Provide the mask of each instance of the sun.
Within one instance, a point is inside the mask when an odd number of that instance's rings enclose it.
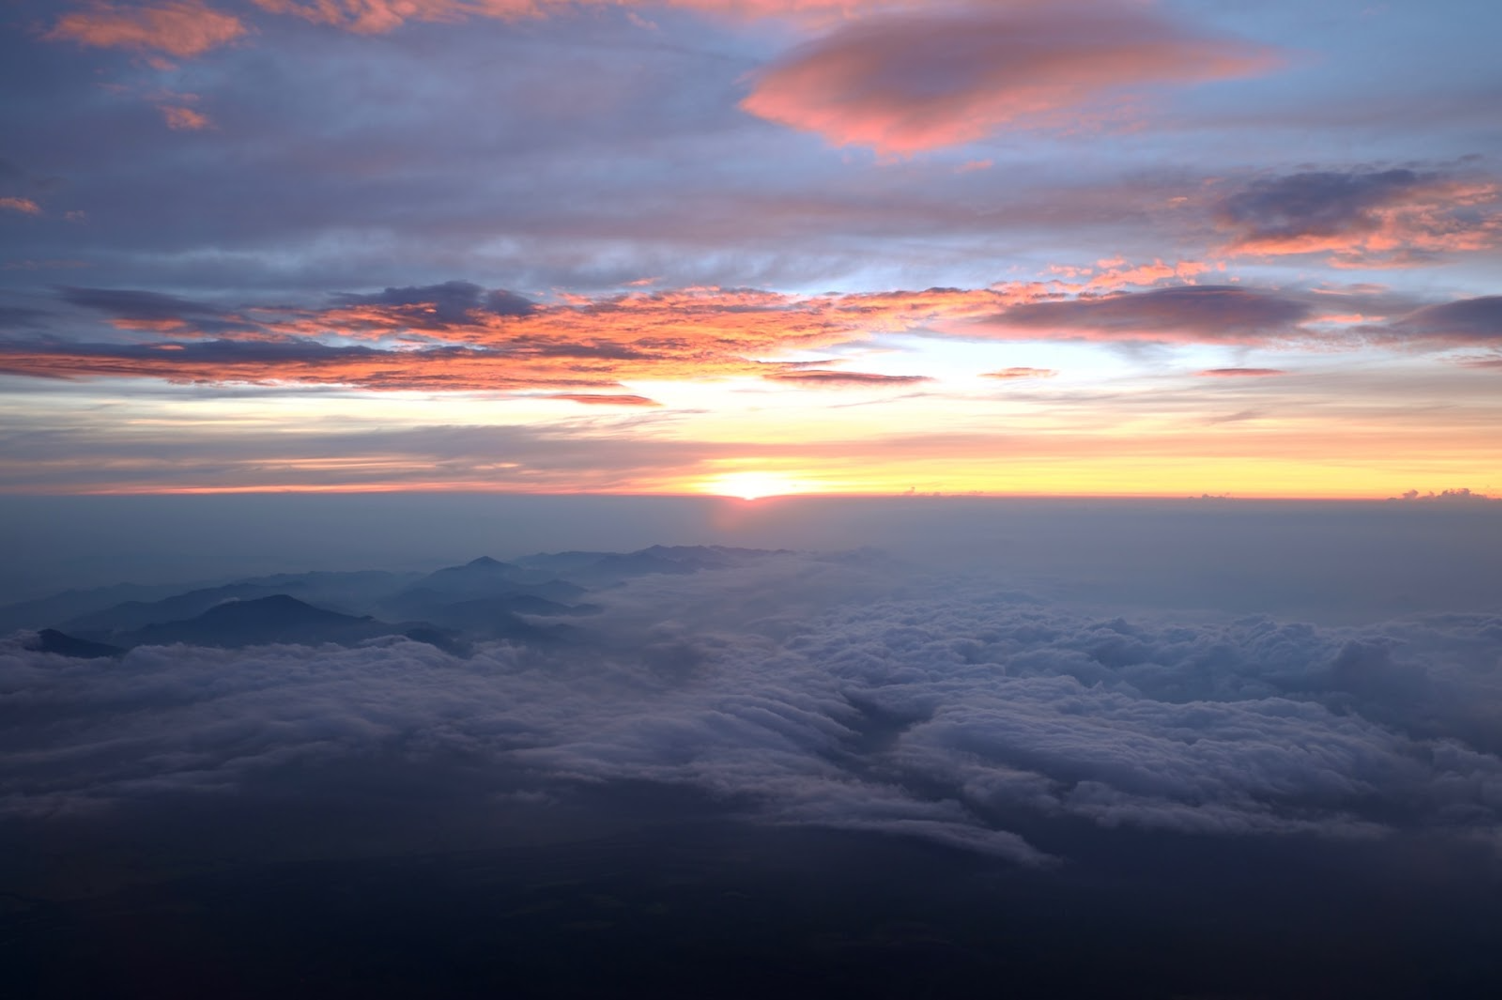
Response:
[[[704,492],[724,496],[737,497],[748,501],[768,497],[813,492],[815,488],[811,484],[781,473],[748,471],[723,474],[704,482],[701,488]]]

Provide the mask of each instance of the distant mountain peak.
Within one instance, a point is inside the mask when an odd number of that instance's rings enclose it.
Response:
[[[35,640],[25,648],[36,651],[53,653],[74,658],[93,658],[118,657],[126,651],[121,647],[79,639],[54,629],[42,629],[37,634]]]
[[[495,568],[502,568],[508,565],[491,557],[482,555],[466,564],[467,567],[484,569]]]

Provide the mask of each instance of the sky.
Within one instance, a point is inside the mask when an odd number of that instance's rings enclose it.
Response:
[[[141,3],[12,0],[0,23],[0,484],[20,494],[335,491],[693,494],[877,493],[1374,499],[1502,491],[1502,162],[1500,8],[1483,2],[1069,0],[918,3],[899,0],[151,0]]]

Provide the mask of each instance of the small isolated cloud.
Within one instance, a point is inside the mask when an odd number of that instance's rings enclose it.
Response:
[[[1437,494],[1432,491],[1421,494],[1418,490],[1410,489],[1397,497],[1387,498],[1392,501],[1431,503],[1496,503],[1502,501],[1485,493],[1472,491],[1469,487],[1468,488],[1446,489]]]
[[[63,15],[45,37],[52,40],[65,40],[92,47],[125,49],[143,52],[160,52],[180,57],[191,57],[223,45],[245,34],[248,29],[237,17],[208,6],[200,0],[172,0],[172,2],[136,5],[119,5],[107,2],[93,2],[83,9]]]
[[[816,132],[832,144],[868,146],[882,153],[902,155],[970,142],[1006,127],[1076,127],[1103,111],[1103,101],[1130,89],[1159,84],[1185,84],[1250,74],[1271,65],[1271,54],[1259,46],[1194,34],[1179,23],[1144,6],[1125,7],[1076,2],[985,6],[857,19],[792,52],[760,74],[741,106],[752,114],[800,130]]]
[[[1270,377],[1283,375],[1288,373],[1281,369],[1246,367],[1229,367],[1202,370],[1197,374],[1201,376],[1214,377]]]
[[[164,105],[159,107],[166,123],[171,130],[199,130],[211,127],[212,123],[208,116],[191,108],[180,106]]]
[[[1056,376],[1060,373],[1054,369],[1027,367],[1011,367],[997,371],[981,373],[981,377],[1004,380],[1044,378],[1051,378]]]
[[[766,379],[779,382],[834,386],[864,387],[888,385],[900,385],[931,381],[931,377],[915,375],[892,375],[819,369],[795,369],[782,371],[764,376]]]
[[[1090,339],[1254,343],[1286,337],[1312,312],[1306,303],[1279,294],[1235,286],[1198,285],[1156,289],[1147,291],[1018,304],[973,325],[994,335],[1012,337],[1058,335],[1086,337]]]
[[[564,400],[589,405],[640,407],[656,407],[662,405],[658,401],[640,395],[628,394],[559,393],[558,393],[548,395],[542,398]]]
[[[1327,253],[1336,266],[1367,267],[1409,266],[1432,262],[1445,253],[1482,250],[1496,245],[1502,237],[1502,190],[1494,183],[1402,169],[1379,171],[1316,171],[1258,180],[1220,201],[1214,208],[1215,223],[1231,237],[1225,252],[1256,256],[1270,256]]]
[[[32,199],[20,197],[2,197],[0,201],[0,210],[30,215],[39,215],[42,211],[39,205]]]

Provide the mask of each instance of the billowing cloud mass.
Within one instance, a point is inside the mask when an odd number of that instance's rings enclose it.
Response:
[[[787,55],[759,75],[742,108],[768,120],[819,134],[832,144],[869,146],[885,154],[908,154],[977,140],[1003,127],[1075,129],[1112,113],[1105,99],[1131,89],[1166,83],[1189,83],[1250,74],[1271,66],[1271,53],[1254,45],[1194,35],[1174,21],[1145,7],[1077,3],[962,7],[857,20]]]
[[[1485,250],[1502,240],[1502,191],[1494,182],[1393,168],[1385,171],[1307,172],[1259,180],[1222,200],[1215,208],[1216,223],[1233,237],[1227,252],[1265,256],[1329,253],[1336,266],[1388,267],[1432,263],[1448,252]]]
[[[119,659],[76,660],[25,650],[26,633],[12,638],[0,658],[8,765],[0,785],[0,816],[30,822],[82,815],[106,823],[114,809],[171,806],[185,796],[276,795],[285,806],[331,770],[350,782],[362,770],[400,766],[430,771],[434,788],[469,799],[505,795],[555,803],[616,782],[691,789],[752,822],[846,828],[917,837],[1034,865],[1065,860],[1017,832],[1056,820],[1207,836],[1379,838],[1406,833],[1492,838],[1502,817],[1502,690],[1493,669],[1502,650],[1502,624],[1492,615],[1453,615],[1337,630],[1256,617],[1216,623],[1110,616],[1039,602],[999,581],[925,580],[876,556],[735,552],[696,572],[650,572],[588,596],[599,608],[560,640],[484,643],[465,658],[398,637],[343,647],[264,646],[238,650],[142,645]]]

